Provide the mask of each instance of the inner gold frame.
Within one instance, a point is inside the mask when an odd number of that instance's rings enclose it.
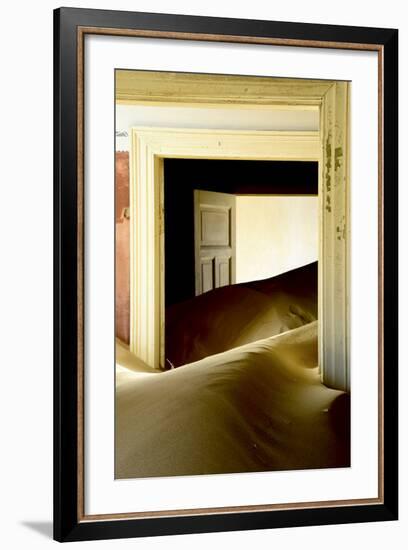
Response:
[[[78,219],[77,240],[78,249],[77,272],[78,306],[77,312],[78,324],[78,349],[77,374],[78,378],[77,419],[77,465],[78,469],[77,482],[77,508],[78,522],[180,516],[188,516],[223,513],[290,510],[347,506],[384,504],[384,401],[383,384],[384,372],[383,349],[383,178],[383,92],[384,70],[384,45],[378,44],[352,43],[329,41],[225,35],[168,31],[143,30],[100,27],[77,26],[77,189],[78,193],[77,210]],[[261,44],[287,46],[372,51],[377,52],[378,58],[378,184],[379,199],[378,208],[378,225],[379,251],[378,274],[379,278],[378,295],[379,314],[378,329],[379,336],[378,355],[378,402],[379,406],[378,425],[378,496],[374,498],[350,499],[331,501],[297,502],[293,503],[237,506],[217,508],[191,509],[90,515],[85,513],[84,460],[84,274],[84,43],[86,35],[105,35],[131,37],[139,37],[222,42],[228,43]]]

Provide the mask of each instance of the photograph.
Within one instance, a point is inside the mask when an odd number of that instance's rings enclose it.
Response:
[[[333,284],[325,259],[332,235],[323,220],[338,213],[334,241],[347,250],[347,209],[339,199],[331,201],[331,187],[348,196],[347,153],[340,142],[335,148],[318,104],[312,101],[312,92],[329,84],[313,80],[128,70],[115,70],[115,309],[116,366],[115,407],[115,475],[116,479],[350,467],[350,379],[325,378],[319,349],[330,348],[329,334],[325,342],[320,303],[323,290]],[[342,93],[344,108],[341,131],[346,145],[349,125],[348,82],[335,82]],[[343,170],[341,180],[330,182],[332,160],[336,172]],[[348,361],[346,353],[337,369],[341,374],[347,371]],[[268,96],[282,93],[279,103],[268,105]],[[345,276],[341,309],[347,310]],[[309,99],[293,101],[307,90]],[[161,151],[152,160],[149,148]]]

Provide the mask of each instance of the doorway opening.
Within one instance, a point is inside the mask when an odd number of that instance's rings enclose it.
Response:
[[[165,369],[173,368],[262,338],[266,338],[317,320],[318,304],[319,209],[318,190],[319,164],[315,161],[269,161],[247,160],[191,159],[164,159],[164,204],[165,234],[164,238],[165,310]]]

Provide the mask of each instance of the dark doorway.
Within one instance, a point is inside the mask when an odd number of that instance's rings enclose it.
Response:
[[[164,159],[165,244],[165,307],[193,298],[195,294],[194,259],[194,189],[241,195],[318,195],[318,162],[279,161],[213,160],[191,159]],[[180,266],[188,266],[181,270]]]

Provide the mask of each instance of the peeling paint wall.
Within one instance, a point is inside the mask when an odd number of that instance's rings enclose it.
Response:
[[[127,209],[129,205],[129,153],[125,152],[117,152],[116,155],[115,222],[115,241],[116,245],[115,252],[115,271],[116,275],[115,292],[115,335],[125,343],[129,343],[130,329],[130,282],[129,259],[129,220],[127,217]]]

